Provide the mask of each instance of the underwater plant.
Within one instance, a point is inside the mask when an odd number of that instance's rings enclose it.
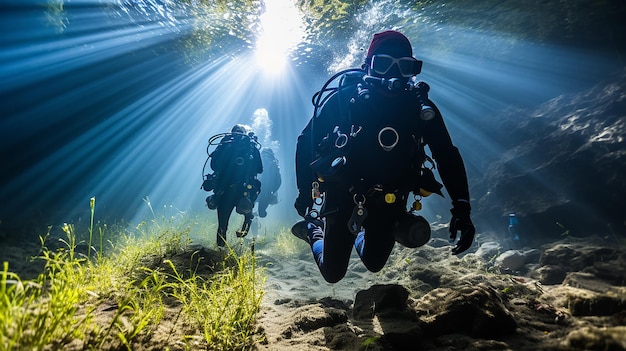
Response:
[[[241,349],[252,346],[257,314],[261,305],[263,279],[262,272],[255,268],[255,258],[252,250],[225,252],[192,248],[189,233],[194,222],[180,215],[177,222],[170,217],[144,222],[129,232],[110,233],[117,239],[111,252],[105,255],[102,248],[104,230],[100,229],[100,247],[96,260],[75,250],[79,243],[74,225],[65,223],[62,228],[66,238],[57,238],[63,245],[54,251],[46,246],[51,239],[50,231],[40,238],[42,251],[37,258],[45,262],[44,271],[34,279],[22,280],[18,273],[10,272],[10,262],[4,262],[0,275],[0,351],[61,349],[70,344],[74,349],[131,350],[144,340],[164,338],[163,343],[154,347],[179,349],[182,344],[187,349]],[[92,198],[88,253],[92,250],[95,199]]]

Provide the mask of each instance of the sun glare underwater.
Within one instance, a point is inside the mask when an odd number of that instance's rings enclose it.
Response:
[[[445,41],[431,40],[415,30],[426,15],[397,7],[390,1],[373,2],[351,19],[359,29],[338,41],[316,43],[294,1],[265,0],[259,17],[252,24],[236,9],[203,14],[190,5],[156,1],[48,1],[11,0],[3,1],[0,21],[4,34],[0,42],[1,149],[3,166],[0,193],[3,223],[8,219],[36,220],[38,214],[55,224],[88,216],[90,198],[97,197],[97,213],[103,218],[123,218],[133,223],[149,216],[148,200],[155,211],[207,213],[201,170],[206,158],[206,145],[210,136],[227,131],[237,122],[255,126],[260,140],[276,149],[284,181],[279,192],[280,204],[269,207],[267,220],[285,221],[285,226],[298,218],[292,204],[296,196],[294,161],[296,139],[312,115],[311,97],[331,75],[342,69],[361,66],[372,33],[390,28],[404,30],[413,43],[415,56],[424,61],[423,73],[417,78],[431,84],[431,97],[442,111],[451,134],[464,157],[470,175],[482,174],[485,157],[494,157],[503,151],[480,130],[494,112],[510,106],[532,106],[569,91],[577,91],[617,65],[609,58],[589,52],[516,41],[498,35],[439,24],[436,31],[455,33]],[[439,215],[448,220],[449,199],[427,198],[423,214],[432,221]],[[210,38],[204,42],[198,32],[208,33]]]

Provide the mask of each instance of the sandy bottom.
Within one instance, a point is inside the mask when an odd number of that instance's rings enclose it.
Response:
[[[397,245],[384,269],[377,273],[368,272],[355,254],[351,258],[348,272],[343,280],[333,285],[325,282],[313,260],[310,250],[304,244],[301,250],[288,257],[272,255],[272,248],[257,247],[257,261],[264,270],[266,277],[265,290],[255,338],[257,350],[540,350],[626,350],[626,250],[613,242],[595,238],[568,239],[516,251],[526,254],[513,270],[503,264],[506,250],[486,237],[478,235],[479,249],[462,257],[451,256],[447,241],[436,237],[426,246],[416,249],[408,249]],[[176,329],[177,310],[167,312],[162,323],[149,338],[136,340],[135,350],[184,349],[182,345],[172,344],[172,331]],[[22,243],[0,254],[0,260],[11,262],[11,268],[27,278],[38,273],[42,267],[32,261],[24,252],[37,252],[36,242],[29,246]],[[99,310],[105,320],[116,309],[112,304],[108,310],[104,304]],[[77,343],[68,349],[81,350],[81,344]]]
[[[591,267],[603,260],[626,261],[623,247],[617,250],[609,243],[600,243],[595,239],[575,239],[544,245],[515,272],[500,265],[496,256],[486,259],[479,256],[480,252],[467,254],[461,258],[452,256],[446,242],[435,238],[429,245],[416,249],[408,249],[397,245],[385,268],[379,273],[368,272],[354,252],[346,277],[336,284],[325,283],[308,250],[304,250],[296,257],[274,261],[260,249],[259,256],[266,268],[267,276],[266,289],[259,321],[260,350],[626,350],[626,291],[623,271],[625,262],[613,266],[617,274],[602,274],[577,268],[575,263],[581,260],[581,267]],[[564,271],[565,280],[557,284],[543,284],[539,281],[552,279],[545,271]],[[372,297],[359,299],[357,293],[375,289]],[[393,295],[399,289],[408,291],[408,298]],[[572,257],[558,259],[558,252],[568,252]],[[486,243],[489,238],[476,238]],[[384,302],[387,296],[392,302]]]

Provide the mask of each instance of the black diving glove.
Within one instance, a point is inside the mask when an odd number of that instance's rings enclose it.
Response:
[[[461,232],[460,238],[456,245],[452,250],[452,254],[457,255],[465,251],[470,248],[473,242],[475,234],[475,228],[470,218],[470,212],[471,208],[468,202],[455,201],[451,210],[452,216],[449,226],[450,236],[451,241],[456,240],[458,231]]]
[[[298,213],[301,217],[305,217],[308,213],[309,208],[312,206],[311,201],[310,195],[309,194],[305,195],[301,192],[299,192],[299,194],[295,201],[294,207],[295,207]]]

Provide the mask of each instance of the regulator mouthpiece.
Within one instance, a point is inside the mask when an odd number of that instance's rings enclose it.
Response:
[[[397,78],[392,78],[387,80],[387,88],[390,90],[397,90],[404,87],[401,80]]]

